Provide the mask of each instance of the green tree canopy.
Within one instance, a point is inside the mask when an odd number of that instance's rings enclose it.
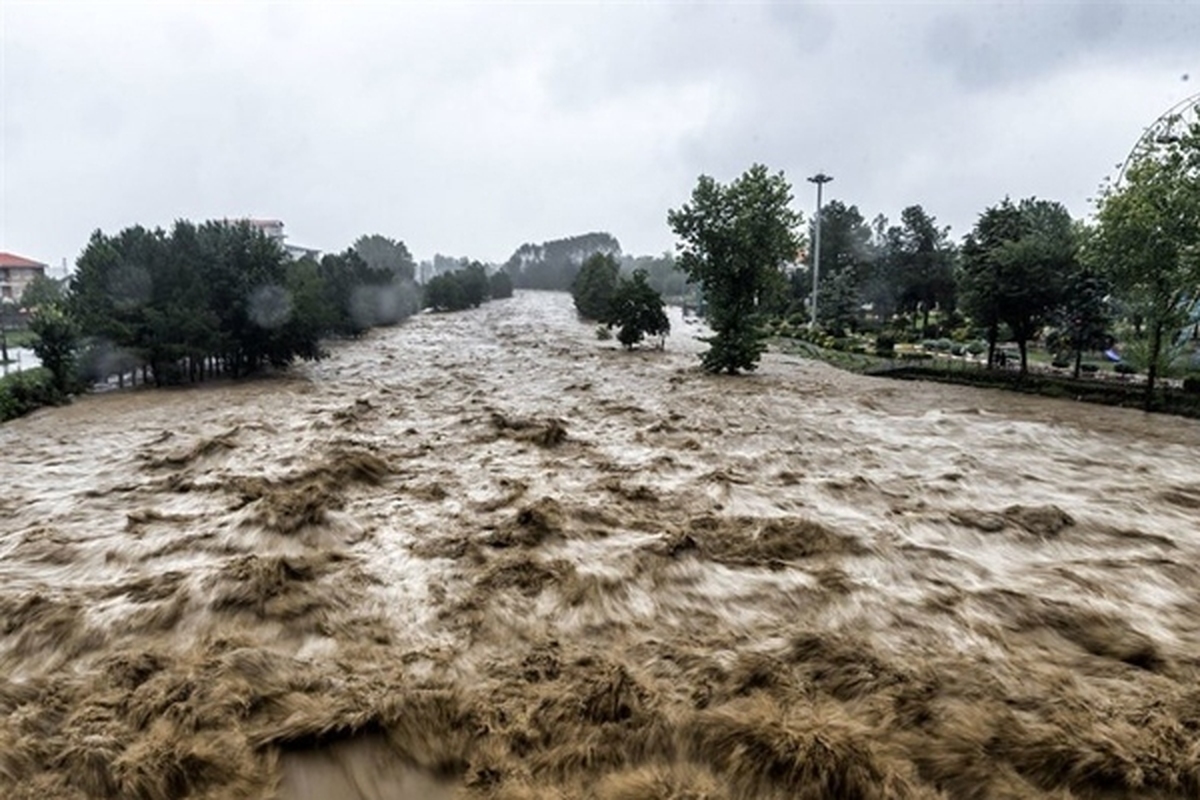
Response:
[[[1020,350],[1022,372],[1027,372],[1027,346],[1065,300],[1068,280],[1076,269],[1077,257],[1075,226],[1065,208],[1060,203],[1029,198],[1015,205],[1006,198],[1001,204],[984,212],[964,243],[961,279],[965,308],[987,332],[991,365],[999,323],[1007,324]]]
[[[1073,357],[1073,377],[1078,379],[1080,375],[1083,351],[1099,349],[1105,346],[1112,313],[1108,299],[1112,284],[1086,259],[1080,257],[1064,280],[1062,300],[1052,316],[1061,343],[1068,347]],[[1086,242],[1093,231],[1084,226],[1076,225],[1076,242]]]
[[[65,311],[60,303],[43,303],[38,305],[30,320],[30,329],[38,337],[33,344],[33,349],[44,367],[52,373],[55,389],[64,394],[73,391],[76,385],[75,357],[79,335],[75,322]]]
[[[957,252],[949,239],[949,227],[937,227],[936,218],[927,213],[919,204],[902,209],[900,226],[889,227],[885,233],[881,256],[883,268],[890,279],[897,309],[922,315],[922,331],[928,328],[929,313],[936,307],[954,308],[956,297],[955,262]]]
[[[1194,122],[1180,135],[1152,140],[1127,167],[1122,184],[1103,189],[1098,205],[1096,234],[1089,243],[1087,257],[1108,278],[1130,308],[1143,319],[1149,342],[1146,397],[1147,408],[1152,402],[1155,382],[1165,367],[1165,354],[1200,302],[1200,122]]]
[[[424,306],[439,311],[457,311],[479,306],[489,298],[491,285],[484,266],[478,262],[471,262],[459,269],[434,276],[425,285]]]
[[[818,321],[822,326],[833,329],[843,329],[854,324],[867,282],[870,278],[875,255],[872,243],[872,231],[855,205],[847,206],[839,200],[831,200],[821,208],[820,274],[818,292]],[[810,252],[805,259],[808,267],[807,280],[798,280],[794,286],[803,288],[803,297],[811,294],[812,261],[814,253]],[[815,240],[815,219],[808,225],[810,242]]]
[[[370,269],[391,274],[395,279],[403,281],[413,281],[416,266],[412,256],[404,242],[390,239],[378,234],[361,236],[353,245],[353,249]]]
[[[619,327],[617,338],[627,349],[631,349],[647,336],[666,336],[670,330],[670,323],[664,308],[663,298],[648,282],[648,272],[636,268],[631,277],[622,277],[609,303],[607,315],[602,321],[610,327]]]
[[[19,307],[31,311],[43,306],[53,305],[63,299],[63,282],[46,276],[39,273],[24,289],[19,300]]]
[[[797,231],[802,217],[790,208],[792,191],[782,172],[772,175],[765,166],[756,164],[726,187],[704,174],[699,178],[689,203],[668,212],[668,222],[680,240],[678,266],[700,285],[708,304],[708,321],[715,334],[707,339],[711,347],[701,358],[708,371],[734,373],[755,368],[764,349],[758,322],[761,311],[783,284],[782,265],[794,260],[803,242]]]
[[[571,285],[571,292],[577,312],[584,319],[603,321],[608,317],[611,301],[617,287],[620,268],[618,262],[612,255],[605,253],[595,253],[585,260]]]
[[[489,288],[491,299],[502,299],[509,298],[513,296],[514,289],[511,277],[505,270],[499,270],[489,275]]]

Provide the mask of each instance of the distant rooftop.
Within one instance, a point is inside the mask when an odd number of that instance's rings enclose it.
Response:
[[[17,268],[46,267],[46,264],[6,252],[0,252],[0,267]]]

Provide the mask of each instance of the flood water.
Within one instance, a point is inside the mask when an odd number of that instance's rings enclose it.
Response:
[[[698,371],[699,328],[675,316],[666,351],[624,352],[575,319],[568,295],[523,292],[464,314],[422,316],[354,342],[332,344],[329,360],[255,382],[97,395],[0,426],[0,797],[306,798],[1197,797],[1200,786],[1200,430],[1195,421],[989,391],[852,376],[804,359],[768,354],[755,375],[717,378]]]

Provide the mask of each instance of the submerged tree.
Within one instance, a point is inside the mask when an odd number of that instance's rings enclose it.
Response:
[[[630,277],[622,278],[611,299],[604,322],[609,327],[619,327],[617,338],[627,349],[631,349],[648,336],[666,336],[670,330],[670,323],[664,308],[663,298],[648,282],[648,273],[644,270],[636,269]]]
[[[584,319],[604,321],[608,315],[611,301],[617,287],[619,271],[619,264],[612,255],[605,253],[595,253],[584,261],[571,286],[572,297],[578,314]]]
[[[772,175],[765,166],[756,164],[740,177],[725,187],[707,175],[699,178],[690,203],[668,213],[668,222],[680,240],[678,266],[700,285],[708,304],[707,317],[715,335],[707,339],[711,347],[701,358],[706,370],[734,374],[741,370],[754,370],[765,347],[759,327],[759,314],[784,284],[782,265],[794,259],[803,242],[797,232],[801,216],[790,208],[792,191],[782,172]]]
[[[513,296],[514,289],[511,277],[505,270],[499,270],[489,275],[489,288],[491,299],[502,299],[509,298]]]

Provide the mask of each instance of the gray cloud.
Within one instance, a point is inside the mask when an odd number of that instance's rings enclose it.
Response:
[[[362,4],[77,5],[5,3],[3,31],[1,248],[52,262],[75,257],[92,229],[242,215],[280,217],[297,243],[335,251],[368,231],[404,239],[419,258],[439,251],[501,261],[519,244],[588,230],[609,229],[632,252],[657,252],[672,246],[665,211],[685,202],[700,172],[730,180],[756,160],[786,171],[805,210],[813,203],[804,177],[822,168],[836,177],[826,191],[872,215],[920,202],[961,236],[981,210],[1007,194],[1062,199],[1076,213],[1087,213],[1086,199],[1151,118],[1197,86],[1178,77],[1196,70],[1197,12],[1188,4],[951,5],[665,4]]]

